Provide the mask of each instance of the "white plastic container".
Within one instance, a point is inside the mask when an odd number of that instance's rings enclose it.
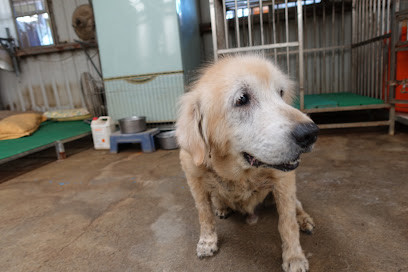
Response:
[[[115,130],[115,126],[113,122],[112,121],[111,117],[107,116],[100,116],[99,118],[95,117],[93,119],[91,123],[91,127],[94,145],[95,150],[96,149],[110,149],[110,136]]]

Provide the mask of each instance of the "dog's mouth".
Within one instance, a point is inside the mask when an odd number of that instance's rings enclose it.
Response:
[[[291,171],[295,169],[299,166],[300,160],[299,156],[295,159],[294,160],[279,164],[268,164],[263,162],[259,160],[253,156],[245,152],[242,152],[243,156],[248,163],[252,166],[258,168],[258,167],[273,168],[286,172]]]

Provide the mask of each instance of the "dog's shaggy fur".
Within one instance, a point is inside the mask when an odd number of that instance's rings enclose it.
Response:
[[[234,210],[248,215],[247,222],[252,225],[258,219],[254,213],[255,207],[264,200],[269,193],[273,193],[279,215],[279,223],[278,228],[282,239],[283,259],[283,271],[307,271],[309,266],[299,243],[299,229],[308,232],[312,232],[314,225],[312,218],[304,212],[301,204],[296,197],[295,171],[290,171],[297,167],[299,154],[310,151],[315,138],[306,146],[301,146],[294,140],[293,131],[298,124],[314,124],[307,116],[291,106],[293,83],[274,64],[259,56],[247,56],[226,57],[204,70],[203,74],[190,91],[181,98],[179,117],[177,123],[176,133],[181,150],[180,155],[181,163],[198,210],[201,233],[197,248],[198,257],[211,256],[218,250],[213,207],[217,216],[224,219]]]

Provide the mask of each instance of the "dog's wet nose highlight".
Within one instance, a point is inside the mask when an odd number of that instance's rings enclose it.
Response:
[[[303,148],[307,148],[315,142],[316,142],[319,130],[318,126],[315,123],[312,122],[308,123],[297,124],[292,132],[292,135],[299,146]]]

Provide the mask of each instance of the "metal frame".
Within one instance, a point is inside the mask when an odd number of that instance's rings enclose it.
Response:
[[[408,104],[408,100],[404,100],[396,99],[396,88],[399,84],[403,86],[402,90],[408,91],[406,87],[408,82],[408,79],[396,80],[396,70],[397,56],[397,52],[402,51],[408,51],[408,45],[407,41],[399,41],[401,27],[399,27],[402,22],[408,20],[408,9],[399,11],[400,0],[396,0],[395,7],[392,11],[391,17],[392,19],[392,26],[391,26],[394,31],[392,31],[391,40],[390,73],[390,80],[388,85],[390,94],[390,102],[394,107],[394,116],[395,114],[395,104]],[[401,116],[396,116],[397,120],[403,123],[407,123],[406,113],[402,113]]]
[[[14,155],[3,159],[0,159],[0,164],[8,162],[25,156],[44,150],[49,148],[55,146],[57,151],[57,143],[61,143],[62,144],[76,140],[77,140],[92,134],[91,132],[87,132],[76,136],[61,140],[58,140],[48,144],[44,145],[40,147],[35,148],[31,150]]]
[[[288,73],[295,71],[289,67],[296,57],[296,76],[299,80],[300,110],[306,113],[335,112],[374,109],[389,109],[389,117],[388,121],[368,122],[354,122],[343,124],[320,125],[321,128],[335,128],[389,125],[389,134],[394,134],[395,112],[394,93],[384,97],[384,88],[388,80],[385,76],[388,70],[387,53],[390,45],[386,40],[391,36],[390,13],[398,9],[400,0],[328,0],[308,6],[302,4],[303,0],[209,0],[214,51],[214,58],[216,62],[220,55],[243,52],[260,51],[267,55],[274,56],[275,61],[286,62]],[[304,93],[330,93],[350,90],[357,94],[385,100],[383,104],[311,109],[304,109]],[[289,26],[289,20],[297,20],[297,41],[289,40],[289,32],[293,30],[293,25]],[[351,37],[346,36],[347,31],[345,24],[345,15],[347,11],[351,16]],[[239,9],[248,9],[248,18],[235,16]],[[227,10],[234,12],[234,19],[227,20]],[[269,14],[263,14],[263,6],[269,6]],[[310,67],[311,63],[314,71],[309,73],[305,67]],[[259,8],[259,16],[252,13],[255,8]],[[351,68],[347,71],[345,62],[349,62]],[[308,11],[313,17],[307,15]],[[266,24],[263,17],[267,18]],[[248,26],[246,31],[246,21]]]

